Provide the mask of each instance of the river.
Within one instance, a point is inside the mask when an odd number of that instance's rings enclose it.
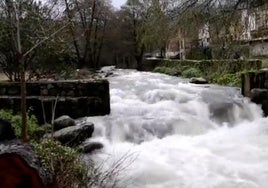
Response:
[[[102,166],[102,170],[116,169],[114,173],[118,180],[116,187],[133,188],[264,188],[268,187],[268,118],[263,118],[261,108],[241,96],[238,88],[225,87],[214,85],[196,85],[188,83],[188,80],[156,73],[138,72],[131,70],[115,70],[115,76],[109,78],[110,84],[111,106],[111,115],[99,117],[91,117],[87,119],[95,124],[95,129],[93,137],[90,141],[97,141],[104,144],[104,148],[90,156],[98,164]]]

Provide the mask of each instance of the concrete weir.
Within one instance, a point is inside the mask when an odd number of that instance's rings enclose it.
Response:
[[[265,116],[268,116],[268,70],[261,70],[259,71],[249,72],[242,74],[242,86],[241,91],[242,89],[242,93],[245,97],[249,97],[251,100],[251,101],[261,105]]]
[[[88,116],[105,115],[110,113],[110,104],[109,85],[109,81],[100,79],[98,80],[75,80],[51,81],[29,82],[27,84],[27,108],[29,113],[34,115],[38,118],[39,123],[50,122],[52,117],[53,112],[53,108],[56,104],[55,111],[55,118],[64,115],[68,115],[73,118],[76,118]],[[20,82],[0,82],[0,109],[10,109],[16,112],[20,112],[20,103],[21,99],[20,94]]]

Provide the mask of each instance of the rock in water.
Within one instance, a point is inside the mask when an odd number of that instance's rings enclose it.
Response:
[[[102,67],[100,71],[98,72],[104,77],[108,77],[112,75],[113,75],[114,69],[115,71],[115,66],[105,66],[107,67]]]
[[[14,129],[13,128],[10,122],[6,120],[2,119],[0,119],[0,141],[9,140],[15,139],[16,138]]]
[[[190,79],[190,83],[197,84],[207,84],[208,82],[205,78],[199,77],[194,77]]]
[[[96,150],[99,150],[103,148],[104,147],[102,143],[98,142],[88,142],[90,143],[86,143],[81,146],[80,147],[81,151],[84,153],[90,153]]]
[[[54,121],[54,131],[56,131],[67,127],[74,126],[75,126],[75,120],[74,120],[70,117],[66,115],[65,115],[63,116],[62,116],[58,118]]]
[[[71,146],[77,146],[87,139],[91,137],[94,130],[94,126],[93,123],[87,122],[86,123],[79,125],[68,127],[57,131],[53,133],[54,138],[60,142],[64,145]],[[48,137],[52,135],[50,134],[45,136]]]

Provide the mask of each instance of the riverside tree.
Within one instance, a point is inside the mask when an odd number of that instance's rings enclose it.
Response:
[[[50,31],[51,27],[43,28],[50,25],[49,11],[46,7],[42,7],[40,2],[31,1],[25,0],[16,1],[10,0],[6,0],[1,2],[0,6],[1,8],[1,18],[0,20],[1,24],[0,47],[1,65],[10,80],[16,81],[20,81],[21,85],[21,104],[22,126],[22,139],[27,142],[28,138],[27,128],[26,101],[26,70],[34,60],[38,51],[37,49],[42,47],[45,42],[51,39],[58,33],[62,31],[66,26],[51,30]]]
[[[22,0],[18,1],[6,0],[0,2],[0,58],[1,56],[0,63],[1,67],[4,72],[11,81],[19,81],[21,78],[18,60],[19,57],[18,52],[18,35],[19,33],[20,42],[22,49],[21,53],[24,54],[24,68],[27,72],[27,79],[30,79],[37,70],[41,73],[43,69],[51,63],[45,60],[56,61],[58,60],[57,64],[62,57],[66,57],[69,52],[64,37],[64,30],[61,28],[67,24],[56,19],[51,7],[43,5],[39,2],[32,0]],[[60,29],[61,35],[53,35],[51,40],[47,40],[49,36],[59,30]]]
[[[147,11],[147,17],[144,28],[145,32],[144,36],[142,38],[143,41],[146,46],[146,49],[152,51],[156,51],[158,52],[160,57],[165,57],[166,48],[169,37],[172,30],[170,22],[168,15],[169,1],[160,0],[156,0],[151,2],[149,7]]]
[[[164,56],[165,49],[169,34],[169,23],[166,12],[167,14],[168,1],[163,1],[159,0],[155,1],[147,0],[128,0],[125,6],[122,7],[121,14],[122,19],[123,17],[125,30],[129,35],[125,37],[131,42],[132,48],[132,54],[137,64],[137,69],[140,70],[142,65],[143,56],[145,52],[151,52],[157,50]]]
[[[78,65],[78,68],[82,68],[86,67],[95,69],[100,67],[99,63],[104,41],[107,34],[106,31],[107,22],[112,11],[111,8],[110,2],[106,0],[102,1],[94,0],[59,0],[56,1],[64,6],[64,14],[69,24],[69,32],[72,39],[72,43]]]

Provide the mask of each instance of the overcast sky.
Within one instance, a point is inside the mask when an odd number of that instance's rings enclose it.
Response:
[[[112,0],[112,2],[113,6],[119,9],[124,3],[126,3],[127,0]],[[46,2],[46,0],[41,0],[42,2]],[[0,0],[0,1],[1,1],[2,0]]]
[[[120,8],[122,4],[123,5],[126,1],[127,0],[112,0],[113,7],[114,5],[116,8]]]

